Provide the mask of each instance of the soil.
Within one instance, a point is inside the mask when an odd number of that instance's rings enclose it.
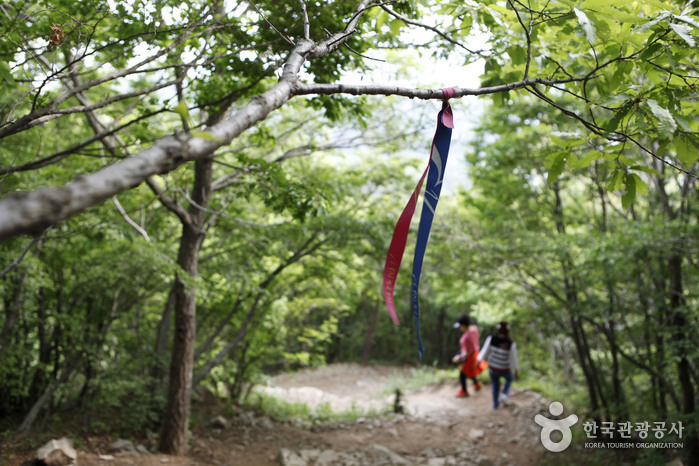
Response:
[[[368,415],[355,421],[339,424],[304,425],[295,421],[277,422],[268,417],[242,411],[225,419],[226,427],[213,427],[210,423],[194,430],[189,456],[175,457],[157,453],[109,452],[109,443],[114,439],[86,438],[78,450],[77,465],[210,465],[277,466],[281,464],[280,451],[300,452],[319,451],[350,452],[376,445],[386,448],[406,459],[407,464],[451,464],[443,458],[465,449],[475,458],[473,464],[490,465],[538,465],[548,454],[542,446],[539,437],[541,430],[533,421],[535,414],[547,412],[548,402],[538,394],[515,383],[508,406],[493,411],[490,385],[485,385],[480,391],[473,391],[469,381],[470,397],[456,398],[458,384],[456,368],[453,380],[410,391],[403,389],[399,404],[405,413],[394,413],[396,395],[389,390],[398,377],[409,378],[413,369],[409,368],[347,364],[335,364],[318,369],[280,375],[271,379],[268,385],[259,389],[287,400],[306,403],[311,408],[331,409],[336,412],[361,409],[385,413],[378,415]],[[134,439],[135,443],[150,448],[157,443],[157,439]],[[193,404],[194,412],[208,401],[200,399]],[[218,413],[211,410],[210,419],[225,412],[222,408]]]

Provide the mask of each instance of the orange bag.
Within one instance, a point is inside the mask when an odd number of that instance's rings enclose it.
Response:
[[[477,364],[476,363],[478,357],[478,353],[475,353],[468,356],[466,360],[462,365],[460,370],[469,378],[474,378],[479,376],[488,366],[487,362],[484,360]]]

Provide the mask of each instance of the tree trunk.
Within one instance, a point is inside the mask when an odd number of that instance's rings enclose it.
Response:
[[[66,358],[65,362],[61,368],[59,376],[51,380],[43,390],[41,395],[33,405],[25,417],[18,430],[21,433],[28,431],[30,429],[39,413],[46,405],[50,400],[55,391],[63,384],[69,380],[76,368],[80,364],[82,360],[83,349],[81,348],[73,352],[71,356]]]
[[[151,370],[151,376],[156,380],[155,387],[162,387],[166,373],[168,347],[170,340],[170,331],[172,324],[172,317],[175,305],[175,283],[170,290],[165,308],[162,313],[157,329],[156,341],[154,347],[155,358]]]
[[[206,209],[211,195],[212,162],[210,158],[195,162],[195,177],[192,201],[188,209],[188,216],[182,218],[183,227],[178,254],[178,264],[186,275],[187,279],[177,276],[174,283],[175,305],[175,318],[173,348],[171,359],[167,406],[164,418],[160,446],[160,450],[168,454],[182,455],[186,453],[194,361],[194,351],[196,331],[196,295],[194,285],[186,283],[195,278],[198,272],[198,256],[205,234],[204,226]]]
[[[628,419],[628,412],[620,376],[619,354],[615,327],[617,323],[614,317],[618,302],[616,292],[616,284],[612,276],[609,271],[608,262],[605,257],[603,261],[604,267],[604,275],[607,291],[608,304],[606,322],[604,325],[604,333],[609,344],[610,351],[612,358],[612,381],[616,419]],[[607,210],[604,190],[595,171],[595,175],[594,179],[601,206],[602,215],[600,221],[600,234],[604,237],[608,233],[607,218]]]
[[[23,288],[23,283],[26,276],[26,272],[20,271],[16,277],[13,273],[8,279],[12,286],[8,297],[5,301],[6,316],[0,335],[0,357],[9,345],[10,347],[10,339],[14,331],[15,326],[19,320],[20,310],[23,306],[22,298]]]
[[[686,238],[680,237],[667,259],[668,292],[669,296],[669,324],[673,330],[675,354],[678,359],[677,370],[683,401],[682,411],[686,419],[694,419],[696,407],[695,390],[692,382],[691,365],[688,359],[688,352],[694,350],[696,337],[693,332],[689,331],[691,324],[684,313],[686,305],[682,275],[683,252],[688,249],[685,245]],[[659,196],[663,211],[666,217],[671,220],[680,219],[686,220],[689,209],[688,197],[694,182],[690,176],[686,178],[681,190],[681,199],[676,210],[671,205],[665,187],[665,179],[660,176],[654,176],[656,192]],[[688,430],[685,442],[685,453],[689,465],[699,465],[699,433],[696,426],[691,426]]]
[[[373,307],[371,308],[371,312],[369,322],[369,326],[367,332],[365,343],[363,350],[361,364],[364,366],[368,365],[370,358],[373,342],[376,324],[377,317],[379,308],[379,301],[376,301]]]
[[[561,264],[565,297],[568,306],[570,329],[577,353],[579,362],[587,383],[591,411],[595,414],[595,419],[600,420],[600,409],[604,408],[605,417],[609,418],[609,411],[600,380],[598,370],[592,356],[584,327],[583,318],[580,313],[580,304],[578,296],[578,290],[576,277],[574,273],[574,262],[567,251],[561,258]],[[565,236],[566,232],[563,211],[563,206],[558,183],[552,187],[555,195],[554,218],[558,234]]]
[[[626,400],[620,376],[619,351],[615,327],[617,323],[613,316],[616,306],[617,300],[613,280],[607,269],[604,274],[607,285],[608,305],[606,320],[603,324],[603,333],[607,340],[612,359],[612,388],[614,407],[614,415],[617,420],[624,420],[629,418],[625,399]]]
[[[684,314],[684,307],[686,303],[683,292],[682,275],[682,260],[679,255],[673,254],[668,261],[669,285],[671,316],[671,324],[674,330],[677,341],[682,342],[687,339],[689,324]],[[695,412],[695,392],[691,377],[691,368],[687,355],[688,351],[694,350],[694,344],[687,342],[687,344],[679,345],[679,361],[677,365],[678,376],[683,397],[683,413],[686,419],[692,419]],[[685,451],[690,465],[699,464],[699,436],[694,425],[687,434]]]
[[[187,432],[190,410],[190,402],[192,383],[194,344],[196,332],[196,316],[195,291],[193,286],[188,286],[177,276],[175,284],[176,307],[175,312],[175,329],[171,362],[167,405],[163,427],[160,449],[167,453],[178,455],[185,455],[187,448]],[[183,234],[183,240],[191,235]]]

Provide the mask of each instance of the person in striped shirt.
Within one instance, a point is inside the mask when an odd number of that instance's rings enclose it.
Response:
[[[516,348],[516,344],[509,338],[509,327],[507,321],[501,321],[497,326],[495,335],[488,336],[479,355],[477,363],[484,359],[488,362],[492,388],[493,402],[493,409],[497,409],[500,403],[507,405],[509,398],[509,394],[513,379],[514,372],[514,379],[519,379],[519,367]],[[501,379],[505,381],[502,393],[500,393]]]

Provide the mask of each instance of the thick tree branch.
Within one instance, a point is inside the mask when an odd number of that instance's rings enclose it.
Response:
[[[342,93],[358,95],[400,95],[412,98],[443,100],[442,89],[414,89],[391,86],[328,84],[299,84],[297,75],[307,56],[321,56],[338,48],[345,39],[342,32],[318,45],[302,39],[290,54],[279,82],[269,90],[255,97],[230,117],[208,128],[209,137],[203,139],[180,133],[165,137],[157,141],[149,148],[129,158],[98,171],[81,177],[66,186],[39,189],[26,193],[13,193],[0,201],[0,239],[25,233],[38,233],[48,226],[81,212],[119,193],[137,186],[152,175],[168,173],[184,163],[209,157],[219,148],[228,144],[246,130],[280,107],[295,95]],[[535,79],[478,89],[456,88],[455,97],[490,94],[538,84],[546,85],[577,81],[573,79],[551,81]],[[103,133],[93,137],[91,141],[102,139]]]
[[[210,138],[203,139],[182,134],[176,134],[160,139],[149,148],[127,159],[96,172],[84,176],[65,186],[50,188],[41,188],[28,193],[13,193],[0,201],[0,239],[24,233],[36,233],[55,223],[85,210],[118,193],[137,186],[151,175],[170,172],[184,163],[209,157],[218,148],[228,144],[246,130],[286,103],[293,96],[296,83],[296,77],[304,61],[314,44],[304,40],[290,54],[281,79],[273,88],[257,96],[227,119],[209,128]]]

